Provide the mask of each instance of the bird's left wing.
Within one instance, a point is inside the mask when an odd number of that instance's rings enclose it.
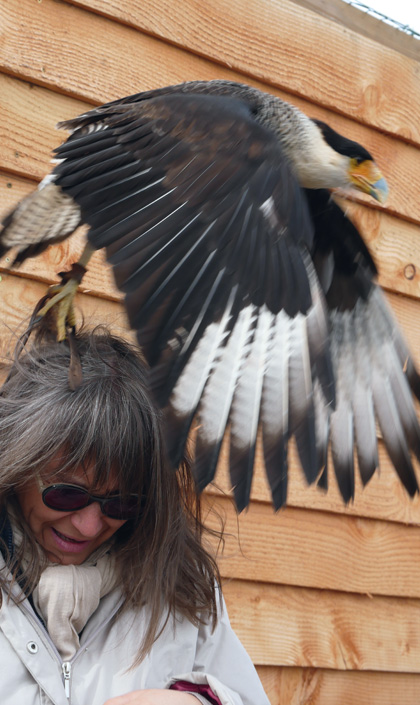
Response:
[[[305,198],[274,134],[257,122],[248,103],[234,98],[177,94],[151,96],[146,100],[110,104],[67,124],[74,132],[58,150],[54,182],[80,206],[83,221],[91,227],[87,238],[95,248],[106,247],[118,287],[123,290],[129,319],[150,364],[158,402],[167,409],[170,422],[170,451],[175,462],[180,459],[193,418],[198,414],[199,422],[195,470],[200,488],[213,479],[223,434],[230,425],[230,469],[239,509],[248,504],[258,427],[262,426],[266,465],[276,507],[284,502],[287,483],[286,443],[294,433],[307,480],[314,481],[319,469],[315,448],[315,426],[313,404],[313,375],[321,380],[323,398],[330,404],[334,399],[334,386],[329,355],[326,316],[323,297],[309,253],[312,245],[312,230]]]

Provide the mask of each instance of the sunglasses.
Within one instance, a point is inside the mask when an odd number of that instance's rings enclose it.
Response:
[[[57,511],[68,512],[80,510],[95,502],[99,503],[103,514],[110,518],[120,520],[128,520],[133,518],[138,514],[140,501],[138,494],[131,494],[125,497],[118,494],[103,496],[97,496],[90,493],[82,487],[70,484],[63,483],[50,485],[42,491],[42,500],[47,507]]]

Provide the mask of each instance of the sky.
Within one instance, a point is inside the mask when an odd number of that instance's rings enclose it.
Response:
[[[405,25],[406,23],[412,29],[420,34],[420,4],[419,0],[360,0],[361,3]]]

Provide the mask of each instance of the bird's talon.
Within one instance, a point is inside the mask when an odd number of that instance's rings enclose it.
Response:
[[[57,340],[62,341],[68,337],[68,330],[74,329],[76,322],[76,318],[73,305],[73,300],[78,287],[79,281],[62,274],[62,283],[54,285],[50,287],[46,296],[39,302],[33,314],[31,321],[31,326],[35,327],[40,325],[49,316],[57,332]]]

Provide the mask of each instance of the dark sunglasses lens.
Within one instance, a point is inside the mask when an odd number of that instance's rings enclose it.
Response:
[[[138,497],[133,495],[132,497],[127,497],[123,498],[119,496],[113,497],[107,500],[102,503],[102,510],[104,514],[110,518],[124,520],[134,518],[138,511],[139,505]]]
[[[53,486],[43,491],[43,501],[48,507],[58,511],[72,511],[86,507],[89,503],[89,494],[83,491],[83,489],[62,485],[64,486]]]

